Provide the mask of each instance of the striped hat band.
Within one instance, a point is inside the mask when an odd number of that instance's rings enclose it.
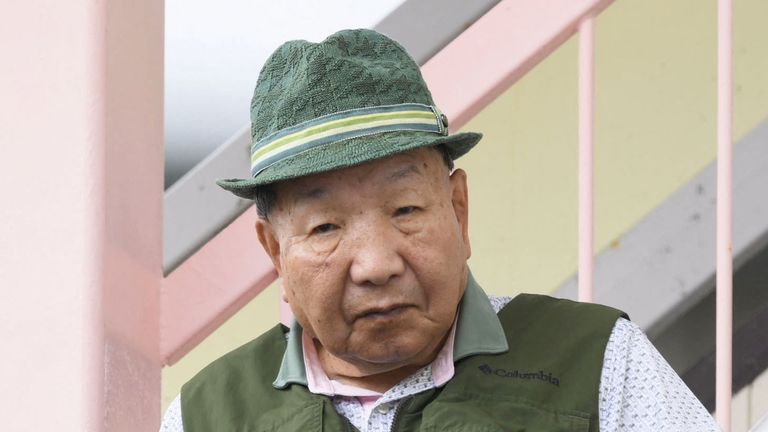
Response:
[[[275,132],[254,143],[251,148],[251,175],[255,176],[274,163],[309,149],[343,140],[384,132],[399,131],[414,131],[431,132],[442,135],[447,135],[447,121],[442,113],[434,106],[416,103],[406,103],[402,104],[377,106],[343,111],[315,118]]]

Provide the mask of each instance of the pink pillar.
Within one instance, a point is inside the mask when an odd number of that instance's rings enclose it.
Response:
[[[593,301],[594,236],[593,229],[593,151],[594,97],[594,17],[588,15],[580,22],[579,29],[579,206],[579,235],[578,300],[586,302]]]
[[[716,292],[716,410],[718,424],[724,432],[731,431],[732,363],[732,186],[732,9],[732,0],[718,0],[718,130],[717,134],[718,148],[717,173],[717,253]]]
[[[160,376],[158,324],[161,275],[161,211],[163,188],[163,1],[115,0],[107,2],[42,0],[9,4],[0,16],[0,42],[3,67],[0,76],[0,177],[0,221],[0,339],[4,342],[0,364],[0,431],[153,431],[158,429]]]

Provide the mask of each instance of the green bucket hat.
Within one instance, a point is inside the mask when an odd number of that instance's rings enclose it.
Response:
[[[319,43],[296,40],[284,43],[268,58],[258,78],[251,103],[251,179],[217,179],[218,185],[242,198],[253,199],[257,187],[279,181],[352,166],[424,146],[443,145],[454,160],[469,151],[483,135],[469,132],[448,135],[448,121],[435,105],[417,64],[397,42],[373,30],[357,29],[337,32]]]

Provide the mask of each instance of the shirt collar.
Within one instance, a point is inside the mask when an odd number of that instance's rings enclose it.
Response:
[[[492,306],[486,294],[473,278],[472,273],[468,272],[467,286],[460,304],[460,312],[458,316],[453,355],[454,362],[472,355],[481,354],[491,354],[505,352],[509,349],[504,331]],[[274,387],[281,389],[293,383],[307,386],[307,380],[302,348],[302,328],[293,318],[287,341],[287,345],[277,377],[273,383]]]

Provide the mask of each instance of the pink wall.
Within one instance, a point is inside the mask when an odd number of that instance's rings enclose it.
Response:
[[[175,363],[251,300],[278,277],[269,258],[256,239],[254,224],[256,217],[255,208],[251,207],[163,280],[161,306],[161,356],[163,363],[169,365]]]
[[[161,259],[163,40],[163,3],[144,0],[99,2],[72,0],[66,2],[50,1],[14,2],[12,11],[0,14],[1,68],[0,79],[0,144],[4,153],[0,160],[0,195],[4,199],[0,209],[0,336],[4,344],[0,366],[2,430],[132,431],[157,429],[159,418],[159,355],[158,326]]]

